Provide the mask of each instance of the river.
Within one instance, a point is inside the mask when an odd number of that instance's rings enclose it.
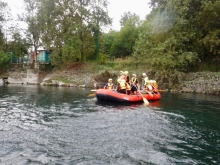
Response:
[[[61,165],[65,164],[70,165],[139,165],[152,164],[154,165],[197,164],[201,165],[220,164],[220,97],[212,95],[193,94],[185,93],[170,93],[162,92],[162,100],[153,102],[146,106],[141,103],[128,105],[116,104],[105,102],[98,102],[95,97],[89,95],[92,93],[90,89],[28,85],[0,85],[0,164],[9,165],[21,165],[36,164]]]

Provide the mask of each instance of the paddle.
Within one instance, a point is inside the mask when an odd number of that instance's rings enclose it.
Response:
[[[93,94],[89,94],[88,97],[92,97],[96,95],[96,93],[91,93]],[[97,89],[93,89],[90,91],[95,92],[97,91]]]
[[[140,90],[134,85],[135,87],[142,97],[143,100],[145,104],[149,104],[148,100],[145,98],[143,96]]]
[[[96,95],[96,93],[91,93],[93,94],[89,94],[88,97],[92,97]]]
[[[145,104],[149,104],[149,101],[145,98],[143,96],[141,92],[140,91],[139,89],[138,91],[142,97],[143,100]]]
[[[168,90],[158,90],[158,92],[166,92]]]

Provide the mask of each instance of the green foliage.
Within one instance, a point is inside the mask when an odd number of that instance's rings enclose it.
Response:
[[[219,59],[220,57],[220,29],[219,31],[220,23],[219,19],[220,15],[220,1],[218,0],[214,0],[216,1],[202,1],[202,3],[200,11],[198,13],[197,17],[199,30],[201,36],[199,40],[200,46],[201,47],[203,48],[203,54],[201,54],[200,58],[205,61],[208,58],[215,58]]]
[[[70,33],[69,35],[66,34],[64,38],[66,42],[65,43],[62,47],[62,54],[61,58],[63,63],[70,64],[76,61],[80,61],[78,60],[82,57],[80,56],[81,52],[81,46],[82,46],[79,36],[75,35],[74,35]]]
[[[0,50],[0,70],[6,70],[9,66],[9,62],[10,56],[4,52],[5,51]]]
[[[140,29],[139,38],[135,45],[133,56],[135,60],[145,62],[146,66],[152,70],[158,71],[157,72],[158,77],[161,82],[167,82],[170,86],[174,83],[180,83],[183,78],[182,71],[187,71],[194,65],[195,67],[200,60],[201,53],[204,53],[201,44],[199,44],[202,34],[199,25],[198,27],[199,21],[195,18],[200,10],[201,6],[201,1],[190,1],[186,0],[180,1],[171,0],[165,1],[160,1],[152,0],[151,4],[154,8],[146,21],[141,25]]]
[[[107,8],[108,4],[107,0],[102,1],[96,0],[89,0],[85,1],[81,0],[74,1],[70,0],[40,0],[37,2],[41,5],[38,6],[35,18],[36,18],[38,23],[38,27],[40,30],[41,40],[47,49],[51,49],[55,52],[52,56],[57,56],[55,57],[51,57],[53,65],[60,65],[60,63],[71,63],[77,60],[84,61],[88,59],[93,59],[95,55],[97,59],[99,56],[100,37],[101,27],[108,25],[111,21],[108,15]],[[27,1],[32,1],[30,0],[24,0]]]
[[[0,29],[3,25],[3,22],[7,19],[5,15],[5,14],[7,10],[7,3],[0,1]]]
[[[111,79],[116,80],[117,76],[116,74],[112,73],[108,70],[105,70],[105,71],[101,73],[98,75],[95,76],[97,77],[94,77],[95,80],[99,82],[106,82],[107,83],[109,78],[113,78]]]
[[[26,38],[29,44],[32,44],[34,48],[35,53],[37,54],[37,49],[42,45],[41,42],[41,37],[42,21],[38,16],[38,11],[40,6],[40,2],[39,1],[31,0],[24,0],[25,4],[26,13],[21,17],[21,21],[25,21],[28,26],[28,28],[26,32]]]
[[[115,31],[111,31],[107,33],[103,33],[101,37],[101,42],[102,40],[101,44],[101,48],[104,53],[105,54],[109,56],[112,61],[114,58],[115,57],[111,56],[111,54],[110,50],[114,40],[118,34],[119,33]]]
[[[199,12],[202,5],[200,1],[187,1],[189,0],[179,1],[169,0],[167,1],[152,1],[151,5],[155,7],[154,9],[148,17],[148,19],[142,24],[140,28],[139,39],[136,43],[135,48],[133,55],[134,59],[145,62],[147,66],[152,68],[156,70],[170,70],[185,71],[193,65],[200,61],[199,57],[201,57],[202,51],[203,49],[201,45],[199,45],[199,39],[201,36],[201,32],[198,20],[194,18]],[[213,41],[215,40],[216,46],[218,46],[218,42],[216,32],[214,35]],[[208,41],[210,42],[209,37]]]
[[[56,80],[67,84],[67,83],[71,84],[73,82],[65,78],[59,77],[61,78],[57,78],[53,79]]]
[[[101,64],[105,64],[107,60],[107,55],[102,53],[100,55],[100,59],[99,63]]]
[[[216,60],[210,59],[204,62],[200,62],[196,67],[196,71],[203,71],[218,72],[220,69],[220,60]],[[194,69],[193,67],[192,69]]]
[[[138,38],[138,32],[139,32],[137,27],[136,26],[136,17],[131,17],[133,18],[128,19],[124,26],[125,27],[122,27],[120,31],[115,37],[111,46],[111,56],[113,56],[117,58],[124,58],[129,56],[132,54],[134,45],[135,45],[135,42]]]
[[[186,78],[186,74],[183,72],[181,72],[177,70],[161,70],[159,71],[151,71],[150,73],[154,79],[156,79],[159,84],[164,84],[160,87],[169,88],[175,88],[175,85],[180,84],[181,84],[184,79]]]
[[[12,40],[8,42],[8,46],[7,51],[12,52],[14,52],[12,53],[16,56],[14,57],[24,57],[25,54],[27,54],[27,45],[25,40],[20,37],[22,36],[18,33],[14,33],[12,37]]]
[[[122,16],[121,15],[120,24],[121,26],[125,26],[129,22],[137,26],[141,23],[139,16],[134,13],[128,12],[124,12]]]
[[[7,6],[7,3],[0,1],[0,50],[6,50],[6,46],[5,42],[4,33],[5,32],[3,28],[4,24],[5,24],[7,19],[8,19],[5,14],[5,13],[9,14]]]
[[[4,39],[4,35],[2,31],[1,30],[0,28],[0,50],[4,50],[6,47]]]

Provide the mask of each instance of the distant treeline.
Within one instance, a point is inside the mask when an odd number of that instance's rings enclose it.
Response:
[[[7,42],[7,36],[3,35],[4,33],[3,29],[4,25],[3,22],[7,19],[3,13],[0,13],[1,24],[0,39],[0,48],[3,52],[0,52],[1,57],[7,51],[13,52],[19,57],[24,55],[27,51],[27,45],[33,45],[35,52],[40,45],[48,50],[52,50],[51,61],[54,66],[60,66],[64,64],[70,64],[77,61],[96,61],[104,64],[108,60],[116,60],[119,58],[124,58],[139,64],[143,64],[149,69],[153,71],[161,71],[168,74],[182,72],[207,70],[212,71],[220,71],[220,0],[151,0],[150,5],[152,10],[150,14],[146,16],[145,20],[141,20],[137,14],[128,11],[123,14],[120,21],[121,27],[120,31],[111,30],[106,32],[107,27],[112,23],[108,13],[108,1],[90,0],[83,1],[79,0],[74,1],[70,0],[25,0],[25,12],[20,20],[27,23],[28,27],[25,31],[26,36],[22,38],[19,30],[15,28],[11,32],[11,40]],[[0,5],[1,11],[7,11],[8,9],[5,3],[0,1]]]

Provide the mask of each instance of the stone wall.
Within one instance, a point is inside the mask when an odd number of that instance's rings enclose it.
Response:
[[[206,94],[220,94],[220,72],[196,72],[194,73],[189,73],[187,74],[187,78],[183,83],[180,91],[183,92],[203,93]]]
[[[37,71],[34,69],[28,69],[26,70],[21,71],[15,70],[17,71],[11,71],[9,72],[8,83],[13,84],[39,84],[39,75],[38,71]]]

